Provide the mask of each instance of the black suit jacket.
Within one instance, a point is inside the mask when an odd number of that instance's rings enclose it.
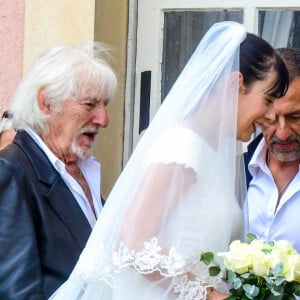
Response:
[[[252,181],[252,176],[249,171],[248,169],[248,165],[259,143],[263,137],[262,133],[261,135],[260,133],[248,146],[247,152],[244,153],[245,170],[246,174],[247,188],[248,189],[251,179]]]
[[[53,167],[44,153],[26,132],[20,130],[17,134],[13,143],[0,152],[0,299],[13,300],[46,299],[65,281],[75,265],[91,231],[91,227],[72,194],[58,173]]]

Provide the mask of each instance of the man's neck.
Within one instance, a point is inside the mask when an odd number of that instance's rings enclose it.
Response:
[[[54,139],[51,134],[50,134],[45,135],[40,132],[36,134],[40,135],[39,136],[54,155],[62,161],[66,166],[70,166],[71,170],[73,165],[75,169],[78,164],[78,156],[70,151],[72,147],[65,147],[64,143],[58,139],[59,140]]]
[[[278,205],[280,200],[280,199],[283,194],[286,190],[293,179],[296,175],[298,173],[299,169],[300,158],[296,160],[288,162],[283,162],[279,160],[269,151],[267,151],[266,160],[268,166],[278,190]]]
[[[289,171],[293,171],[293,172],[297,173],[299,169],[300,159],[300,158],[297,159],[293,161],[285,162],[282,161],[277,158],[269,151],[267,151],[266,158],[266,162],[273,176],[274,175],[273,173]]]

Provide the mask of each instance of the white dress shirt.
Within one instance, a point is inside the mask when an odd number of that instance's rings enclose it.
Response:
[[[96,217],[98,217],[102,209],[101,196],[100,184],[101,180],[101,167],[100,163],[96,161],[94,157],[91,156],[83,160],[79,159],[78,165],[84,176],[89,186],[93,201],[96,216],[95,216],[86,196],[82,188],[78,182],[66,171],[65,164],[55,155],[35,132],[29,128],[27,128],[26,131],[33,139],[47,156],[53,166],[58,172],[72,193],[79,205],[89,222],[92,228],[96,222]]]
[[[299,232],[300,224],[300,172],[298,172],[281,197],[279,205],[275,213],[275,209],[278,198],[278,191],[270,171],[266,163],[266,151],[267,147],[263,138],[254,153],[248,167],[253,178],[250,183],[247,196],[248,208],[249,227],[248,231],[265,240],[288,240],[300,253],[300,236]],[[247,216],[247,211],[244,215]]]

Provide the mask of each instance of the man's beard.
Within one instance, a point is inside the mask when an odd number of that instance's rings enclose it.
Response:
[[[296,160],[300,158],[300,137],[296,135],[294,135],[289,137],[285,140],[281,140],[276,137],[272,138],[270,142],[270,149],[269,149],[274,156],[279,160],[283,162],[291,162]],[[277,149],[276,144],[281,142],[292,142],[296,145],[291,149],[283,149],[279,151]]]
[[[80,135],[86,132],[93,132],[97,133],[97,130],[86,127],[84,128],[82,128],[73,139],[72,143],[71,144],[71,148],[72,152],[76,155],[81,159],[85,159],[92,155],[92,147],[91,149],[92,143],[88,143],[87,146],[91,146],[85,150],[81,147],[77,145],[78,137],[79,139]]]
[[[85,150],[76,144],[76,139],[74,139],[71,146],[72,152],[81,159],[85,159],[89,157],[92,153],[92,149],[90,148],[86,150]]]

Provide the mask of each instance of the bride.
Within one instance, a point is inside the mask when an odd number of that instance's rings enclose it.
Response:
[[[202,299],[220,296],[211,287],[219,289],[220,278],[208,276],[207,266],[200,262],[199,258],[202,251],[225,251],[231,240],[240,238],[243,230],[241,207],[245,185],[243,169],[238,160],[242,153],[240,141],[248,141],[257,124],[275,117],[272,108],[273,100],[284,95],[288,84],[288,76],[284,65],[271,46],[257,36],[246,33],[243,26],[234,22],[221,22],[214,25],[203,38],[139,143],[112,191],[83,252],[68,281],[55,292],[51,300],[98,299],[152,300],[157,299]]]

